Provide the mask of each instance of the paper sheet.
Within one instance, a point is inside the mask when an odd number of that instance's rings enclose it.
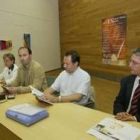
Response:
[[[132,126],[132,125],[126,123],[121,121],[119,121],[115,119],[106,118],[104,119],[95,126],[88,130],[87,133],[91,134],[98,138],[102,140],[135,140],[140,134],[140,129],[137,128]]]
[[[39,100],[52,105],[54,104],[50,101],[46,99],[40,97],[44,94],[42,92],[38,90],[31,86],[30,87],[32,91],[32,94],[36,96],[36,98],[40,99]]]
[[[33,94],[37,96],[42,96],[44,94],[42,92],[31,86],[30,86],[32,93]]]
[[[24,114],[30,116],[34,115],[39,112],[43,110],[44,110],[44,109],[34,106],[33,106],[29,104],[25,103],[25,104],[16,105],[8,109],[10,110]]]

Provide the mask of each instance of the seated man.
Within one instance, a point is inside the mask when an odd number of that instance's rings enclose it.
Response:
[[[4,53],[3,58],[5,66],[4,70],[3,71],[0,75],[0,80],[1,78],[0,83],[3,84],[8,84],[14,80],[16,78],[18,70],[18,67],[15,63],[15,58],[13,54],[9,53],[5,54]]]
[[[80,61],[80,57],[76,51],[70,51],[66,53],[64,57],[64,66],[65,70],[59,74],[59,75],[51,87],[50,87],[44,91],[44,95],[41,97],[48,99],[53,102],[75,102],[75,103],[84,105],[88,101],[89,97],[90,87],[90,77],[88,73],[83,70],[79,67]],[[57,97],[52,94],[55,91],[60,92],[60,96],[58,97]]]
[[[13,82],[9,83],[8,91],[11,93],[15,94],[16,93],[27,93],[31,92],[31,90],[29,86],[31,85],[39,90],[43,90],[42,91],[47,88],[47,83],[45,77],[45,73],[43,68],[40,64],[35,61],[32,60],[32,51],[28,48],[24,47],[20,47],[22,48],[19,48],[18,53],[21,63],[20,67],[19,65],[18,73],[16,78]]]
[[[134,48],[132,55],[129,66],[130,66],[131,71],[132,75],[126,77],[121,80],[121,86],[120,91],[114,103],[114,114],[116,115],[116,119],[118,119],[124,121],[136,121],[140,122],[140,48],[136,48],[135,50]]]

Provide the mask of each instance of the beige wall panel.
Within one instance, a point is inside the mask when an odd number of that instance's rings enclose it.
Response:
[[[110,17],[123,14],[127,14],[127,42],[126,40],[127,54],[126,58],[127,60],[127,65],[131,55],[131,50],[136,47],[140,47],[140,9],[139,0],[118,0],[120,1],[112,0],[59,0],[60,9],[60,32],[61,50],[62,58],[66,51],[73,49],[76,50],[80,53],[81,57],[81,67],[92,72],[96,72],[109,75],[121,77],[128,75],[130,72],[128,65],[126,66],[118,66],[106,65],[102,64],[102,25],[101,23],[104,18]]]

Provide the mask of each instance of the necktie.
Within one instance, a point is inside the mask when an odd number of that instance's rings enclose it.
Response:
[[[133,96],[131,103],[131,105],[129,113],[130,114],[134,116],[137,114],[138,109],[137,108],[137,104],[140,97],[140,81],[139,79],[139,84],[134,93]]]

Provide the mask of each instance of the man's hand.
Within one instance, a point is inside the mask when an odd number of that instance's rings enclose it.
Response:
[[[133,117],[135,116],[132,116],[132,115],[125,112],[120,112],[122,113],[117,113],[117,115],[115,117],[116,119],[124,121],[135,121],[137,120]]]
[[[125,112],[120,112],[122,113],[117,113],[117,115],[115,117],[116,119],[121,120],[124,118],[128,117],[129,115],[129,114]]]
[[[1,84],[5,85],[6,83],[7,82],[3,79],[1,79],[0,84]]]
[[[55,96],[51,94],[46,94],[44,95],[46,99],[50,100],[52,102],[58,102],[58,97]]]
[[[135,117],[129,114],[129,116],[127,116],[127,117],[122,119],[122,121],[136,121],[136,119],[134,118]]]
[[[7,88],[8,88],[8,85],[1,85],[1,86],[3,90],[4,95],[5,94],[9,94],[9,92]]]
[[[16,94],[18,90],[17,91],[17,87],[7,87],[8,92],[12,94]]]

